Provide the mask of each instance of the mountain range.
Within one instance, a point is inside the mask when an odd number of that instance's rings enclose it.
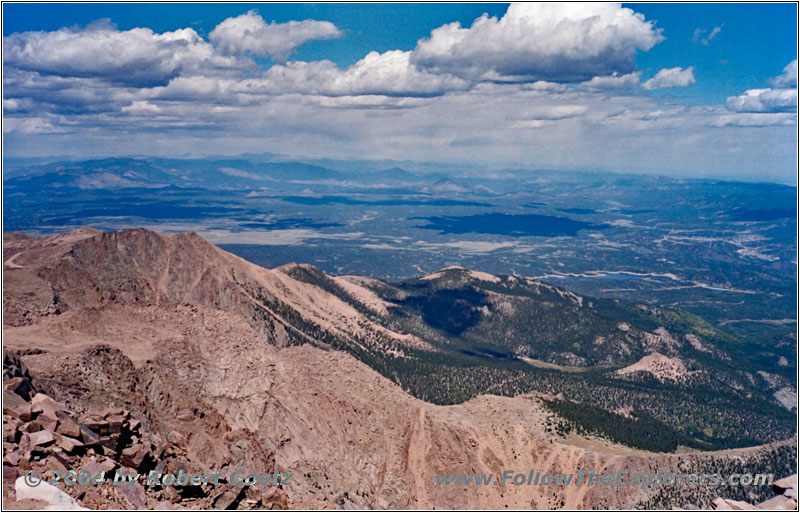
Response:
[[[612,299],[583,296],[530,278],[494,275],[455,266],[399,283],[352,275],[332,276],[306,263],[265,269],[217,248],[193,233],[159,234],[143,228],[108,233],[85,228],[36,238],[20,233],[4,233],[4,344],[30,371],[32,385],[80,415],[115,407],[129,410],[156,444],[169,440],[192,468],[207,470],[214,466],[290,471],[296,479],[286,491],[289,507],[372,508],[610,508],[708,506],[717,494],[737,498],[766,498],[770,492],[756,487],[678,489],[674,487],[449,487],[436,485],[435,473],[497,473],[507,469],[538,469],[561,474],[579,469],[731,473],[738,471],[791,473],[796,460],[795,389],[784,377],[755,368],[739,340],[690,313]],[[178,497],[187,508],[198,498]],[[149,506],[164,498],[147,496]]]

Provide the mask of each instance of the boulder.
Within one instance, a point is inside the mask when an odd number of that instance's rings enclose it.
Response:
[[[212,508],[224,510],[229,509],[235,509],[237,503],[243,499],[246,487],[243,486],[228,485],[219,487],[221,490],[219,494],[214,498]]]
[[[4,457],[4,463],[8,463],[9,465],[16,466],[18,465],[20,460],[23,456],[21,452],[17,450],[13,451],[5,452]]]
[[[3,389],[15,393],[27,401],[30,401],[32,397],[36,392],[30,382],[24,377],[16,377],[3,380]]]
[[[260,509],[288,509],[288,499],[284,491],[277,487],[273,486],[266,487],[258,485],[245,487],[245,497],[253,503],[255,508]]]
[[[120,434],[111,434],[109,435],[101,436],[99,440],[100,445],[103,449],[103,453],[107,456],[114,455],[119,451],[120,447]]]
[[[81,419],[83,425],[98,435],[102,436],[110,434],[109,423],[104,419],[100,419],[94,416],[90,416]]]
[[[21,428],[23,424],[20,420],[12,417],[9,421],[4,421],[3,432],[3,441],[14,444],[19,442],[21,435]]]
[[[19,469],[14,466],[4,465],[3,466],[3,472],[2,476],[3,486],[5,488],[7,484],[15,481],[19,476]]]
[[[123,415],[111,415],[106,418],[109,428],[109,432],[112,434],[121,434],[123,426],[126,420]]]
[[[46,414],[49,418],[57,418],[57,412],[65,409],[65,406],[52,398],[42,393],[36,393],[31,400],[31,411],[34,413]]]
[[[58,417],[58,421],[56,429],[56,433],[76,439],[81,437],[81,427],[79,423],[70,416],[64,412],[59,412]]]
[[[115,488],[133,507],[134,509],[143,510],[147,510],[147,496],[144,487],[139,482],[135,482],[131,485],[121,486]]]
[[[102,472],[108,474],[113,471],[117,467],[116,463],[112,460],[107,458],[102,458],[99,460],[93,460],[88,463],[84,466],[84,469],[88,470],[93,477]],[[106,475],[105,477],[114,477]]]
[[[757,509],[773,511],[780,510],[797,510],[798,504],[796,500],[784,495],[779,495],[757,505]]]
[[[772,486],[775,493],[788,496],[796,500],[797,498],[798,476],[795,474],[775,481]]]
[[[104,418],[107,418],[111,416],[121,416],[126,417],[130,413],[125,410],[120,408],[109,407],[103,410],[100,415]]]
[[[3,394],[3,414],[12,416],[26,422],[31,420],[32,413],[30,404],[21,397],[15,393],[4,389]]]
[[[79,505],[77,501],[58,488],[44,481],[33,487],[26,483],[24,476],[17,478],[15,483],[16,499],[21,500],[29,499],[42,501],[47,504],[46,510],[65,511],[86,510],[88,509]]]
[[[34,433],[30,433],[26,435],[28,438],[28,446],[32,448],[49,446],[55,442],[56,438],[53,432],[48,430],[42,430]]]
[[[74,417],[63,411],[62,411],[57,414],[57,418],[59,419],[59,426],[63,426],[61,428],[64,435],[76,438],[80,438],[84,444],[89,445],[99,444],[100,439],[99,435],[88,426],[77,421]],[[77,430],[79,433],[75,434]],[[58,432],[59,427],[57,427]]]
[[[146,447],[141,443],[135,443],[130,447],[123,449],[121,457],[121,462],[126,465],[136,469],[139,469],[147,456],[148,453]]]
[[[51,416],[51,415],[47,413],[43,413],[37,416],[36,420],[42,427],[44,429],[52,431],[55,431],[57,426],[57,419],[55,415]]]
[[[43,429],[41,425],[38,421],[34,420],[27,423],[21,426],[20,431],[24,433],[32,433],[40,431]]]
[[[17,352],[9,351],[3,349],[3,379],[18,377],[23,377],[30,379],[31,377],[26,365],[21,360]]]
[[[80,441],[76,439],[58,434],[56,438],[56,445],[60,448],[64,450],[68,454],[77,454],[80,450],[84,448],[84,444]]]
[[[57,470],[63,473],[72,468],[67,459],[58,457],[52,454],[46,458],[45,463],[46,475],[51,476],[55,474],[51,471]]]
[[[716,510],[731,511],[754,510],[757,508],[754,505],[743,501],[728,499],[718,498],[713,501],[712,505]]]
[[[99,444],[101,438],[97,434],[90,429],[82,426],[81,429],[81,436],[80,438],[85,444],[90,445],[95,444]]]

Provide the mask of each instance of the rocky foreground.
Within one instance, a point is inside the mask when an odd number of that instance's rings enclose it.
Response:
[[[3,403],[4,441],[3,478],[5,506],[11,509],[36,509],[56,505],[73,509],[83,506],[93,509],[172,509],[175,505],[197,509],[285,509],[287,505],[286,494],[278,486],[236,486],[226,483],[216,486],[169,486],[151,485],[144,487],[141,480],[115,486],[111,478],[121,475],[127,476],[148,475],[152,471],[161,474],[195,473],[182,446],[184,442],[181,434],[175,431],[169,433],[165,442],[157,444],[142,429],[141,421],[133,418],[130,411],[119,408],[106,409],[100,413],[77,415],[47,395],[35,390],[26,367],[15,355],[4,352]],[[24,475],[32,471],[48,480],[61,475],[56,492],[46,483],[26,487]],[[83,472],[90,483],[69,483],[68,471]]]
[[[579,469],[642,472],[703,470],[722,463],[745,469],[766,465],[777,454],[797,450],[793,440],[758,447],[711,453],[670,454],[650,453],[576,435],[562,436],[549,429],[557,420],[534,394],[515,397],[482,396],[456,406],[435,406],[416,399],[354,357],[318,343],[324,338],[348,336],[371,350],[398,350],[421,341],[381,328],[335,296],[277,270],[262,269],[222,251],[192,234],[159,235],[144,229],[102,234],[91,229],[50,237],[4,236],[4,347],[8,350],[4,373],[4,461],[3,494],[9,506],[36,507],[17,484],[27,471],[104,469],[142,474],[154,470],[205,472],[237,468],[259,473],[291,472],[292,486],[147,486],[143,478],[126,490],[109,484],[65,487],[77,507],[106,508],[488,508],[582,509],[635,508],[665,494],[660,488],[585,486],[438,486],[434,473],[496,473],[506,470],[572,473]],[[670,505],[711,507],[716,493],[679,490]]]
[[[714,500],[712,504],[714,510],[725,511],[760,510],[765,511],[785,510],[796,511],[798,507],[798,497],[797,493],[798,485],[798,476],[797,474],[775,481],[772,486],[776,496],[756,504],[752,504],[744,501],[725,499],[720,497]]]

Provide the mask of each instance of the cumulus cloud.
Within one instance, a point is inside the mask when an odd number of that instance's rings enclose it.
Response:
[[[148,28],[136,28],[121,32],[109,23],[98,23],[83,29],[71,29],[63,28],[52,32],[34,31],[13,34],[3,37],[3,65],[38,73],[68,77],[97,78],[115,84],[137,87],[146,87],[164,84],[178,75],[239,70],[247,64],[237,58],[218,54],[212,45],[202,39],[193,29],[187,28],[159,34]]]
[[[599,90],[608,90],[631,89],[639,86],[640,82],[640,71],[622,75],[616,73],[608,76],[594,77],[590,80],[580,84],[583,88]]]
[[[457,21],[432,30],[430,37],[419,41],[412,54],[412,63],[426,70],[446,73],[474,80],[575,82],[615,73],[631,73],[635,69],[634,56],[638,50],[648,50],[663,39],[662,32],[640,14],[616,4],[604,3],[526,3],[511,5],[501,19],[485,15],[476,19],[469,28],[463,28]]]
[[[333,23],[326,21],[309,20],[267,24],[261,16],[252,10],[245,14],[224,20],[210,32],[209,37],[223,53],[231,55],[250,53],[283,62],[288,58],[291,53],[304,43],[308,41],[329,39],[341,37],[342,33]]]
[[[727,98],[726,105],[729,110],[741,113],[769,113],[794,112],[797,107],[797,60],[792,60],[783,70],[782,75],[766,80],[777,89],[768,88],[750,89],[740,95]],[[767,119],[763,116],[757,116],[753,119]]]
[[[771,112],[787,112],[794,111],[797,106],[797,89],[766,89],[755,89],[747,90],[744,94],[728,98],[726,104],[729,109],[736,112],[750,112],[754,113]]]
[[[679,67],[662,69],[652,78],[643,83],[642,87],[647,90],[654,90],[667,88],[686,87],[696,83],[693,73],[695,68],[691,66],[685,69]]]
[[[371,52],[347,69],[341,69],[329,61],[303,62],[290,62],[284,65],[273,66],[263,74],[262,78],[244,81],[241,87],[242,91],[276,94],[287,92],[297,92],[330,96],[362,95],[409,96],[437,96],[450,91],[465,90],[472,85],[467,81],[449,74],[436,74],[415,68],[410,62],[410,52],[395,50],[382,53]]]
[[[395,50],[382,53],[372,52],[348,68],[342,69],[329,60],[309,62],[295,61],[273,65],[258,77],[243,79],[209,76],[176,77],[167,86],[150,89],[147,94],[148,98],[163,101],[203,101],[228,104],[246,105],[264,101],[265,97],[288,95],[316,96],[342,99],[335,101],[317,101],[320,105],[337,107],[350,106],[357,108],[403,108],[417,104],[413,101],[397,102],[399,98],[410,100],[440,96],[449,92],[466,90],[472,87],[471,82],[449,75],[435,74],[419,70],[409,63],[409,52]],[[363,98],[369,96],[377,97],[369,99]]]
[[[776,77],[769,79],[768,82],[776,88],[797,88],[797,78],[798,74],[797,59],[795,59],[788,64],[783,70],[782,74]]]

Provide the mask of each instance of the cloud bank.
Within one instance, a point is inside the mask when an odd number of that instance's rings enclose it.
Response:
[[[63,28],[52,32],[33,31],[14,34],[3,38],[3,63],[5,67],[62,77],[98,78],[104,81],[124,86],[147,87],[164,84],[172,78],[182,75],[195,75],[203,73],[221,73],[240,70],[247,64],[237,58],[222,55],[210,44],[202,39],[194,30],[189,28],[158,34],[147,28],[137,28],[121,32],[108,22],[100,22],[81,30]]]
[[[190,27],[158,34],[149,28],[122,30],[105,21],[86,27],[16,33],[3,38],[4,147],[19,155],[66,154],[141,153],[143,147],[154,154],[274,152],[308,156],[446,160],[560,167],[584,166],[617,170],[694,169],[725,170],[774,162],[793,168],[796,142],[790,127],[796,125],[796,59],[768,82],[770,87],[753,87],[719,105],[680,104],[650,91],[695,85],[695,67],[666,67],[644,82],[634,57],[662,41],[662,32],[640,14],[616,4],[513,4],[503,17],[480,16],[468,28],[454,22],[435,28],[412,48],[370,52],[346,67],[324,59],[303,62],[290,58],[306,42],[346,36],[344,31],[330,22],[317,20],[268,23],[254,11],[224,20],[210,32],[207,41]]]

